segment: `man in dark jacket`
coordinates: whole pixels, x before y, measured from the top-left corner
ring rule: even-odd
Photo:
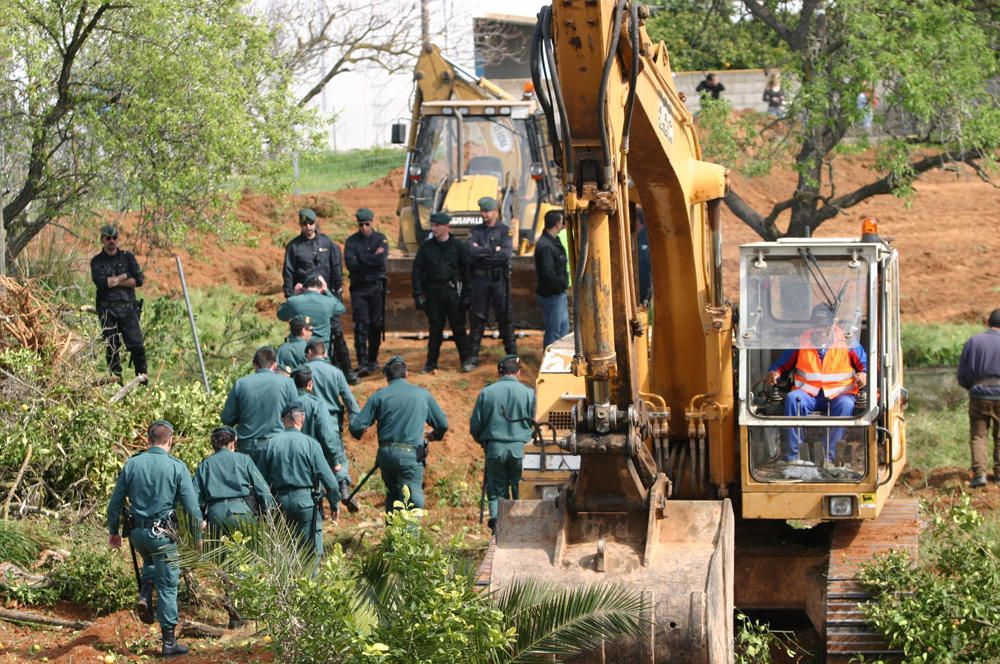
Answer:
[[[283,289],[286,299],[302,293],[309,278],[316,275],[321,276],[330,292],[342,300],[343,279],[342,266],[342,255],[339,246],[326,235],[318,232],[317,217],[315,211],[309,208],[303,208],[299,212],[300,235],[291,240],[286,246],[283,270]],[[349,349],[344,338],[343,329],[339,315],[330,319],[330,343],[337,363],[353,384],[358,381],[351,370]]]
[[[510,229],[500,221],[497,201],[491,197],[482,197],[478,202],[483,220],[483,224],[471,229],[468,246],[472,263],[470,316],[471,340],[471,361],[478,367],[481,341],[492,306],[506,353],[516,355],[516,343],[510,314],[509,289],[509,271],[513,248]]]
[[[109,369],[121,382],[122,370],[120,358],[121,338],[129,352],[137,377],[145,383],[147,372],[146,354],[134,289],[143,285],[144,276],[133,254],[118,248],[119,232],[113,225],[106,225],[101,228],[102,251],[91,259],[91,275],[96,288],[96,306],[106,346],[106,357]]]
[[[960,359],[957,374],[958,384],[969,391],[970,441],[973,477],[970,483],[970,488],[984,487],[987,481],[986,475],[988,438],[992,430],[993,447],[994,483],[1000,483],[1000,309],[994,309],[989,316],[987,330],[970,338],[964,345]]]
[[[544,217],[544,231],[536,244],[534,256],[537,279],[536,294],[543,312],[544,328],[543,348],[566,335],[569,330],[567,291],[568,287],[567,254],[558,236],[565,226],[562,210],[550,210]]]
[[[465,327],[465,313],[470,303],[468,274],[469,262],[468,249],[462,241],[450,235],[450,214],[438,211],[430,216],[432,237],[423,242],[417,252],[412,269],[413,294],[416,309],[426,311],[429,328],[429,337],[426,363],[423,368],[423,373],[430,373],[437,369],[445,322],[449,324],[458,350],[463,371],[471,371],[476,367],[470,363],[468,343]]]
[[[714,100],[719,100],[721,93],[725,90],[725,86],[719,81],[715,73],[709,73],[704,80],[700,82],[696,88],[696,92],[700,93],[702,101],[710,97]]]
[[[345,241],[345,261],[350,274],[350,291],[355,344],[358,363],[358,375],[366,376],[377,371],[377,358],[384,326],[384,301],[386,285],[386,263],[389,247],[386,237],[373,229],[374,214],[369,208],[359,208],[355,214],[359,230]]]

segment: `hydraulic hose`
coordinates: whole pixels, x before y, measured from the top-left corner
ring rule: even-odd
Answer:
[[[547,25],[547,16],[550,20],[551,7],[547,6],[541,9],[537,16],[537,21],[533,33],[530,54],[530,71],[537,98],[545,117],[549,134],[555,148],[555,153],[562,159],[560,144],[551,97],[547,90],[551,83],[548,79],[542,80],[542,50],[544,46],[544,37],[543,26]]]
[[[560,145],[563,161],[564,177],[565,181],[571,184],[575,184],[575,179],[571,155],[572,149],[572,137],[561,87],[557,72],[554,56],[551,48],[543,48],[544,62],[548,75],[548,79],[553,87],[553,96],[559,116],[561,130]],[[541,13],[542,21],[543,43],[548,43],[551,26],[551,6],[543,8]]]
[[[632,53],[632,57],[628,95],[626,103],[623,130],[622,149],[625,154],[629,151],[630,141],[630,134],[634,105],[637,92],[636,88],[639,69],[639,53],[640,47],[638,5],[637,0],[631,0],[630,9],[630,24],[629,28]]]
[[[619,0],[615,13],[611,41],[608,54],[605,60],[601,78],[597,105],[599,129],[604,171],[603,186],[612,189],[614,181],[610,143],[607,131],[607,112],[606,108],[607,88],[613,63],[616,57],[624,11],[625,0]]]
[[[589,249],[589,231],[580,223],[580,248],[573,285],[574,325],[573,333],[574,337],[574,354],[576,358],[583,358],[583,344],[581,330],[582,315],[580,303],[581,283],[585,272]]]

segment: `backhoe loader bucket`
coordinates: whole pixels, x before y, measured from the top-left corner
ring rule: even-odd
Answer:
[[[415,309],[413,299],[412,276],[413,256],[398,256],[387,259],[388,291],[386,306],[387,332],[418,333],[427,331],[427,320],[425,314]],[[541,309],[534,294],[537,283],[533,256],[514,256],[512,260],[512,298],[514,329],[540,330],[544,328]]]
[[[621,583],[640,591],[646,599],[648,628],[641,638],[628,643],[609,643],[599,650],[574,661],[627,663],[726,664],[733,662],[733,557],[734,518],[730,501],[664,501],[665,478],[661,475],[651,491],[649,505],[662,505],[647,511],[568,513],[564,494],[553,500],[501,501],[496,539],[480,569],[480,582],[496,590],[516,578],[530,578],[566,586],[605,582]]]

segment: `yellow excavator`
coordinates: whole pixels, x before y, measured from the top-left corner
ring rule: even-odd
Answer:
[[[888,646],[864,622],[857,605],[868,597],[856,580],[858,566],[877,552],[897,547],[915,554],[919,529],[915,502],[888,498],[907,458],[900,343],[898,254],[869,221],[860,237],[841,239],[796,238],[741,246],[739,314],[722,292],[720,206],[728,183],[726,170],[702,160],[691,113],[675,88],[666,48],[650,42],[644,27],[646,9],[626,0],[561,0],[541,9],[532,47],[533,77],[561,168],[573,267],[574,333],[545,350],[536,384],[537,441],[526,450],[522,501],[501,501],[495,537],[480,568],[480,584],[496,590],[520,576],[566,584],[611,581],[632,585],[648,600],[648,631],[634,642],[609,644],[583,661],[728,663],[734,660],[734,610],[797,610],[808,616],[824,643],[827,663],[885,654]],[[796,352],[809,347],[846,354],[848,346],[855,357],[867,357],[867,381],[852,374],[836,377],[843,389],[857,389],[852,412],[787,410],[789,386],[767,378]],[[652,276],[652,300],[648,311],[637,299],[637,204],[644,211]]]
[[[501,221],[511,229],[515,249],[510,278],[514,327],[541,329],[541,313],[535,299],[534,244],[543,230],[544,213],[561,207],[561,192],[545,130],[545,125],[529,87],[521,99],[516,99],[490,80],[472,74],[442,55],[437,45],[425,44],[415,67],[411,123],[393,125],[392,143],[407,145],[404,179],[397,207],[400,225],[399,246],[404,256],[391,256],[387,263],[390,293],[385,307],[389,331],[415,331],[423,328],[423,317],[413,315],[411,279],[412,261],[421,241],[430,236],[429,215],[440,210],[451,214],[451,234],[463,239],[482,221],[477,201],[485,195],[497,199]]]

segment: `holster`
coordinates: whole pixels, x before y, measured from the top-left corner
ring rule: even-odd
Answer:
[[[259,501],[258,501],[256,496],[251,493],[251,494],[243,497],[244,502],[246,503],[251,512],[255,516],[260,516],[262,512]]]
[[[415,451],[416,459],[421,464],[425,465],[428,457],[428,445],[424,444],[416,447]]]

